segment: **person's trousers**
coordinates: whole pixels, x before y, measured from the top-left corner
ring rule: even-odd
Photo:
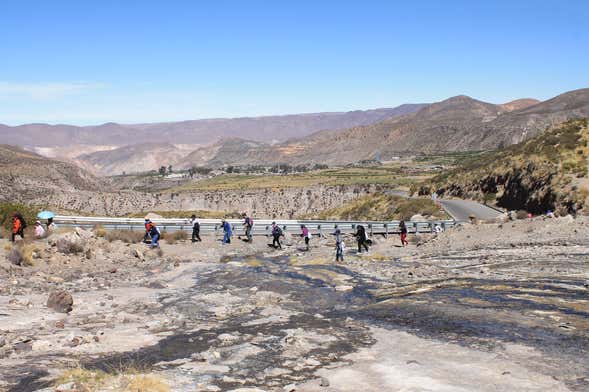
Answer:
[[[225,233],[224,236],[223,243],[229,244],[230,242],[230,237],[229,233]]]
[[[406,233],[402,233],[401,236],[401,241],[403,246],[407,244],[408,244],[408,243],[407,239],[406,241],[407,235]]]
[[[247,227],[245,233],[246,237],[249,243],[253,241],[252,233],[251,235],[252,228],[251,227]]]
[[[275,247],[281,248],[280,237],[281,236],[273,236],[273,241],[272,245]]]
[[[202,241],[199,235],[199,230],[197,229],[193,229],[192,234],[192,242],[201,241]]]
[[[310,241],[309,237],[305,237],[304,239],[306,247],[309,248],[309,241]]]
[[[358,240],[358,252],[361,253],[362,246],[364,247],[367,252],[369,250],[365,240],[363,238],[362,240]]]
[[[159,247],[159,234],[155,234],[151,239],[151,243],[150,246],[151,248],[158,247]]]
[[[20,231],[16,233],[12,232],[11,237],[11,241],[14,242],[15,242],[16,238],[16,235],[18,235],[22,238],[20,239],[24,239],[24,231],[21,229]]]
[[[343,256],[343,250],[341,246],[342,245],[338,245],[340,244],[336,245],[336,261],[344,261]]]

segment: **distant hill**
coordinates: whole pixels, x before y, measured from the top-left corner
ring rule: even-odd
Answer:
[[[84,126],[36,124],[13,126],[0,125],[0,143],[29,147],[61,147],[73,145],[89,145],[122,146],[152,142],[180,144],[207,145],[224,138],[236,137],[267,142],[279,142],[295,137],[301,137],[320,130],[329,129],[341,129],[378,122],[388,118],[413,112],[425,106],[424,104],[407,104],[392,108],[386,108],[361,111],[316,113],[275,116],[193,120],[188,121],[145,124],[126,124],[108,123],[96,126]]]
[[[33,199],[39,199],[41,195],[56,192],[74,192],[82,190],[94,191],[99,190],[105,190],[109,188],[109,184],[106,180],[97,178],[88,172],[72,164],[46,158],[14,146],[0,145],[0,200],[27,202]]]
[[[511,111],[524,109],[531,106],[535,105],[542,102],[536,99],[527,98],[523,98],[499,105],[503,109],[508,112]]]
[[[377,153],[385,160],[393,156],[408,154],[494,149],[523,141],[540,133],[550,126],[572,119],[589,117],[589,89],[582,89],[563,94],[547,101],[535,104],[530,100],[502,105],[497,105],[484,102],[465,96],[459,96],[429,105],[413,113],[388,119],[371,125],[354,127],[340,132],[321,131],[300,139],[294,140],[257,151],[250,151],[241,160],[251,163],[264,159],[269,162],[279,162],[296,164],[318,162],[332,164],[345,164],[366,159],[374,159]],[[519,106],[523,109],[510,110]]]
[[[103,175],[117,175],[125,173],[144,172],[157,169],[162,166],[174,166],[189,153],[191,149],[187,149],[167,143],[145,143],[143,144],[130,145],[110,150],[100,151],[81,155],[76,158],[76,161],[93,172]]]
[[[589,200],[589,178],[588,174],[589,156],[589,128],[587,119],[568,121],[524,142],[499,150],[486,153],[452,171],[439,175],[415,188],[414,192],[424,195],[428,195],[435,191],[440,195],[447,197],[458,197],[490,202],[510,210],[525,210],[535,213],[544,213],[549,210],[557,210],[564,214],[585,209]]]

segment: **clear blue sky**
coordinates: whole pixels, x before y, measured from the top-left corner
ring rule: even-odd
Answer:
[[[0,2],[0,123],[14,124],[34,122],[89,124],[111,121],[134,122],[325,111],[340,111],[394,106],[408,102],[430,102],[461,94],[496,103],[523,97],[545,99],[569,90],[589,86],[589,1],[538,0],[520,1],[266,1],[25,1]]]

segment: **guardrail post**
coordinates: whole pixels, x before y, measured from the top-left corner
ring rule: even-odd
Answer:
[[[369,222],[368,227],[370,230],[370,235],[372,238],[373,234],[373,227],[371,223],[370,224]]]
[[[385,232],[385,238],[388,238],[388,224],[386,223],[384,224]]]
[[[321,230],[321,226],[320,223],[317,227],[319,233],[319,237],[322,238],[323,238],[322,229]]]

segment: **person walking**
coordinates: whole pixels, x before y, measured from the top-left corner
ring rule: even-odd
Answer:
[[[223,244],[230,244],[231,241],[232,231],[231,225],[224,219],[222,221],[223,232],[224,232]]]
[[[244,221],[243,225],[245,230],[246,242],[252,243],[253,242],[252,231],[253,225],[253,221],[251,217],[250,217],[245,213],[243,213]]]
[[[340,229],[336,229],[334,235],[335,235],[336,247],[336,262],[340,261],[342,262],[344,261],[343,257],[344,249],[344,245],[343,240]]]
[[[54,222],[54,218],[52,217],[47,219],[47,225],[46,223],[47,228],[46,230],[48,234],[50,234],[55,231],[57,227],[55,223]]]
[[[357,240],[358,248],[358,253],[362,253],[362,247],[364,247],[367,253],[369,250],[367,243],[367,236],[366,231],[363,225],[358,225],[357,227],[357,231],[355,234]]]
[[[147,217],[145,217],[144,223],[145,233],[143,238],[143,242],[145,243],[149,243],[150,241],[150,235],[152,224],[151,220]]]
[[[400,237],[403,248],[409,244],[407,240],[407,233],[408,231],[405,223],[402,219],[399,224],[400,233]]]
[[[303,237],[307,251],[309,251],[310,234],[309,230],[305,225],[301,225],[301,236]]]
[[[272,230],[273,242],[272,244],[274,248],[278,248],[282,249],[282,247],[280,242],[280,238],[283,234],[281,228],[275,223],[277,222],[272,222]]]
[[[15,242],[17,234],[19,236],[24,240],[24,230],[26,226],[25,220],[24,219],[21,214],[17,212],[18,213],[14,213],[12,220],[12,229],[11,242]]]
[[[193,243],[198,241],[198,243],[202,241],[199,234],[200,232],[200,223],[196,216],[194,214],[191,216],[192,234],[192,239],[191,239]]]
[[[159,248],[159,240],[161,236],[161,233],[157,227],[155,223],[151,222],[150,225],[150,230],[149,235],[151,239],[150,248]]]

